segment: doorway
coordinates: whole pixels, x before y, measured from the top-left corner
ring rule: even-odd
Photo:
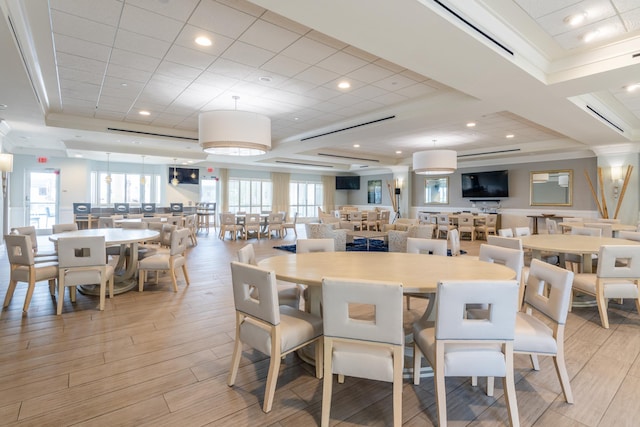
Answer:
[[[58,197],[59,169],[41,171],[28,171],[26,186],[28,191],[25,202],[25,224],[35,226],[36,230],[42,232],[51,230],[52,225],[57,223],[58,213]]]

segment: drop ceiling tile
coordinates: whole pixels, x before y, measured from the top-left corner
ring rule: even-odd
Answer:
[[[378,57],[367,52],[350,45],[341,50],[344,52],[351,55],[363,60],[368,63],[372,63],[379,59]]]
[[[270,60],[265,63],[261,68],[264,70],[268,71],[289,77],[292,77],[309,67],[309,64],[304,63],[288,57],[283,55],[277,55]]]
[[[59,34],[71,37],[75,37],[86,41],[104,45],[111,46],[115,37],[116,29],[114,26],[103,24],[63,12],[52,10],[51,15],[51,23],[53,32]]]
[[[118,112],[127,113],[133,105],[133,101],[131,99],[109,95],[102,93],[97,103],[98,109],[103,109],[111,111]]]
[[[262,20],[258,20],[243,33],[238,40],[276,53],[280,52],[300,38],[299,34]]]
[[[632,10],[640,8],[640,5],[637,0],[612,0],[613,3],[615,7],[620,13],[624,13]]]
[[[78,106],[71,103],[67,103],[63,108],[63,113],[76,116],[87,117],[94,117],[94,111],[88,107],[83,105]]]
[[[386,60],[380,58],[374,62],[376,65],[394,72],[395,73],[400,73],[402,72],[406,69],[396,64],[390,62]]]
[[[248,14],[255,17],[263,15],[267,10],[250,2],[245,0],[216,0],[220,3]]]
[[[190,49],[180,46],[173,45],[164,60],[201,70],[203,70],[210,66],[217,57],[192,49]]]
[[[221,56],[222,58],[254,67],[260,67],[275,56],[273,52],[238,41],[235,41]]]
[[[321,61],[316,64],[319,67],[332,71],[341,75],[347,74],[368,64],[364,61],[352,55],[340,51]]]
[[[210,100],[220,95],[223,91],[222,89],[214,87],[210,85],[205,85],[198,83],[192,83],[184,92],[196,92],[202,96],[206,97]]]
[[[154,72],[160,63],[160,59],[120,49],[114,48],[111,54],[110,63],[112,64],[124,66],[130,68],[150,72]]]
[[[247,65],[243,64],[223,58],[218,58],[206,71],[218,75],[223,75],[230,78],[239,80],[244,79],[252,73],[256,69]]]
[[[265,92],[269,91],[269,88],[255,83],[244,81],[242,81],[233,86],[233,91],[237,93],[244,99],[248,97],[258,97],[262,96]]]
[[[68,94],[65,102],[62,109],[66,111],[70,108],[85,108],[89,110],[93,110],[95,108],[95,104],[90,100],[82,98],[78,98],[72,95],[73,94]]]
[[[281,89],[287,91],[300,94],[306,94],[310,91],[317,87],[317,86],[311,83],[292,78],[293,79],[288,79],[284,81],[277,86],[277,89]]]
[[[609,2],[604,2],[600,0],[588,0],[558,10],[539,18],[537,22],[543,29],[553,36],[572,31],[576,29],[583,28],[612,17],[617,14]],[[565,18],[577,14],[586,12],[584,11],[588,11],[588,15],[585,23],[578,28],[572,27],[564,22]]]
[[[257,15],[263,20],[301,35],[303,35],[309,32],[310,28],[277,14],[267,10],[263,13],[265,14]]]
[[[624,33],[625,29],[617,16],[589,25],[558,35],[555,39],[566,50],[582,47],[586,44],[585,43],[582,38],[586,34],[591,31],[597,30],[601,31],[601,35],[593,42],[595,43]]]
[[[513,0],[526,12],[535,19],[572,5],[576,4],[577,0],[555,0],[551,2],[547,2],[536,0]]]
[[[58,66],[84,71],[93,74],[103,74],[107,64],[104,62],[68,54],[61,52],[57,52],[56,57]]]
[[[284,55],[302,62],[312,65],[332,55],[337,52],[337,50],[320,42],[305,37],[297,40],[281,52]]]
[[[174,128],[184,130],[197,131],[198,127],[198,117],[191,117],[184,120],[179,124],[175,126],[174,127]]]
[[[143,9],[130,5],[127,3],[124,8],[120,22],[119,28],[149,37],[167,42],[172,42],[177,36],[184,24],[180,21]]]
[[[286,76],[282,75],[275,72],[270,72],[264,69],[257,69],[253,71],[243,79],[244,81],[257,84],[263,87],[270,89],[274,89],[279,87],[286,81],[291,80]],[[263,80],[266,78],[268,80]]]
[[[170,47],[170,43],[150,37],[128,31],[123,29],[119,29],[116,36],[116,40],[114,46],[123,50],[141,54],[146,56],[150,56],[156,58],[163,58],[166,54]]]
[[[162,1],[154,0],[127,0],[127,3],[140,8],[163,15],[163,16],[182,21],[186,21],[193,12],[199,0]]]
[[[364,99],[370,99],[381,96],[385,95],[389,92],[381,88],[371,85],[364,85],[364,86],[357,88],[354,90],[350,91],[350,94],[359,98]]]
[[[130,106],[137,98],[143,89],[140,89],[135,91],[131,91],[127,90],[129,88],[107,87],[103,87],[100,96],[100,100],[104,99],[104,97],[111,97],[124,100],[122,102],[127,102]]]
[[[91,42],[89,42],[76,38],[70,37],[60,34],[55,34],[54,39],[57,52],[62,52],[77,56],[97,60],[103,62],[108,62],[110,51],[110,47]]]
[[[418,73],[406,69],[399,73],[399,74],[403,75],[403,76],[413,80],[416,82],[425,82],[429,80],[428,78]]]
[[[306,36],[310,39],[321,43],[333,48],[337,50],[341,50],[347,47],[348,44],[319,32],[312,29]]]
[[[219,92],[214,94],[213,96],[208,92],[202,92],[198,91],[193,88],[188,88],[177,97],[174,101],[164,112],[175,112],[171,107],[177,106],[186,107],[191,109],[190,113],[194,110],[199,110],[205,105],[213,98],[219,94]]]
[[[348,77],[350,77],[366,83],[372,83],[376,81],[381,80],[390,76],[394,74],[393,72],[387,69],[374,64],[366,64],[364,66],[350,72],[349,71]]]
[[[341,95],[341,91],[334,87],[319,86],[302,93],[305,95],[313,98],[317,100],[326,101]]]
[[[100,85],[102,81],[103,77],[101,74],[95,73],[90,73],[85,71],[79,70],[63,67],[58,67],[58,72],[59,78],[69,80]]]
[[[640,29],[640,7],[633,10],[622,14],[622,18],[625,26],[631,32]]]
[[[338,104],[334,103],[330,101],[326,101],[324,102],[320,102],[313,105],[313,109],[325,113],[329,113],[333,111],[337,111],[338,109],[343,108]]]
[[[318,86],[326,84],[327,82],[335,80],[340,77],[340,75],[331,71],[317,67],[311,67],[296,75],[296,79],[304,81],[318,85]]]
[[[371,99],[371,101],[384,105],[388,106],[400,103],[408,100],[409,98],[396,93],[388,93],[381,96],[376,97]]]
[[[187,116],[178,115],[172,114],[160,113],[152,122],[154,125],[158,125],[164,127],[172,127],[177,125],[183,122],[187,117]]]
[[[195,11],[189,19],[188,23],[200,28],[235,39],[239,37],[256,19],[256,18],[248,14],[219,3],[211,1],[202,1],[198,6]]]
[[[110,63],[107,69],[107,75],[114,78],[118,78],[126,80],[130,80],[136,82],[145,83],[152,77],[152,73],[123,66],[112,63]]]
[[[172,62],[166,60],[161,62],[161,63],[156,71],[156,75],[168,76],[175,79],[182,80],[189,82],[193,81],[196,78],[202,73],[202,70],[173,62]]]
[[[182,30],[175,41],[176,45],[191,49],[216,57],[222,53],[233,43],[233,39],[225,36],[190,25],[186,25]],[[212,42],[212,46],[202,46],[195,43],[195,39],[201,36],[208,37]]]
[[[123,4],[122,0],[102,0],[98,2],[89,2],[85,0],[51,0],[50,3],[52,9],[66,12],[70,14],[89,19],[98,22],[113,26],[117,26]]]

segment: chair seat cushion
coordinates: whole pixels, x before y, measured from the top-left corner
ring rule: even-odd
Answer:
[[[493,343],[447,343],[445,347],[444,365],[444,370],[445,376],[487,376],[504,377],[506,374],[506,366],[505,357],[501,350],[501,345]],[[435,328],[428,328],[420,330],[417,323],[414,327],[414,340],[420,349],[431,364],[435,363]]]
[[[313,339],[321,335],[323,330],[322,323],[322,318],[293,308],[289,306],[284,305],[279,307],[280,313],[281,337],[281,353],[285,353],[299,346],[305,342]],[[269,331],[257,325],[249,320],[247,320],[240,325],[240,339],[259,351],[267,355],[271,354],[271,340]]]
[[[334,343],[332,355],[333,359],[332,369],[333,373],[349,376],[389,382],[393,382],[393,364],[392,351],[390,347],[375,346],[364,343],[337,341]]]
[[[620,280],[608,279],[604,287],[604,298],[638,298],[638,286],[633,281],[621,279]],[[597,278],[596,274],[581,273],[574,276],[573,287],[575,290],[590,294],[595,296],[596,290],[596,284]]]
[[[58,276],[58,264],[54,262],[50,262],[46,263],[39,263],[35,264],[35,283],[43,280],[56,279]],[[28,282],[29,276],[29,266],[19,266],[11,272],[11,279],[18,281],[24,282]]]
[[[519,311],[516,315],[516,320],[514,344],[514,352],[534,353],[557,354],[557,344],[554,338],[552,329],[550,328],[540,320],[531,315]]]
[[[139,269],[150,270],[166,270],[170,269],[171,256],[167,253],[159,253],[146,257],[139,261]],[[174,268],[181,267],[184,263],[184,257],[180,255],[176,255],[173,259],[174,259]]]

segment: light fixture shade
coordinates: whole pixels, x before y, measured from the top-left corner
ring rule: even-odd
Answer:
[[[199,117],[199,136],[200,144],[204,151],[211,154],[224,155],[246,156],[263,154],[271,148],[271,120],[267,117],[256,113],[234,110],[220,110],[201,113]]]
[[[13,155],[8,153],[0,153],[0,171],[3,172],[13,172]]]
[[[413,154],[413,169],[416,174],[429,175],[437,175],[453,173],[457,168],[457,152],[453,150],[431,150],[418,152]]]

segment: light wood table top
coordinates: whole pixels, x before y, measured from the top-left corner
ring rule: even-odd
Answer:
[[[334,277],[376,280],[403,283],[403,292],[412,292],[435,293],[439,280],[473,280],[477,279],[510,280],[515,278],[515,272],[502,265],[480,261],[470,257],[455,257],[389,252],[318,252],[311,253],[276,256],[265,259],[258,263],[259,267],[275,271],[278,279],[320,288],[323,277]]]
[[[89,229],[65,232],[63,233],[53,234],[49,236],[49,240],[55,242],[60,238],[71,237],[96,236],[105,236],[105,244],[122,244],[133,243],[147,240],[151,240],[158,237],[160,233],[158,231],[147,229],[133,229],[111,228],[103,228],[101,229]]]
[[[629,245],[640,244],[631,240],[616,238],[600,237],[568,234],[540,234],[520,237],[524,248],[543,251],[560,252],[567,254],[597,254],[601,245]]]
[[[611,223],[613,233],[616,233],[620,231],[636,231],[637,227],[636,225],[625,224],[617,223]],[[579,227],[583,227],[585,223],[575,222],[558,222],[558,226],[565,228],[570,229],[575,226]],[[588,223],[590,221],[585,221]],[[605,224],[607,223],[602,223]]]

